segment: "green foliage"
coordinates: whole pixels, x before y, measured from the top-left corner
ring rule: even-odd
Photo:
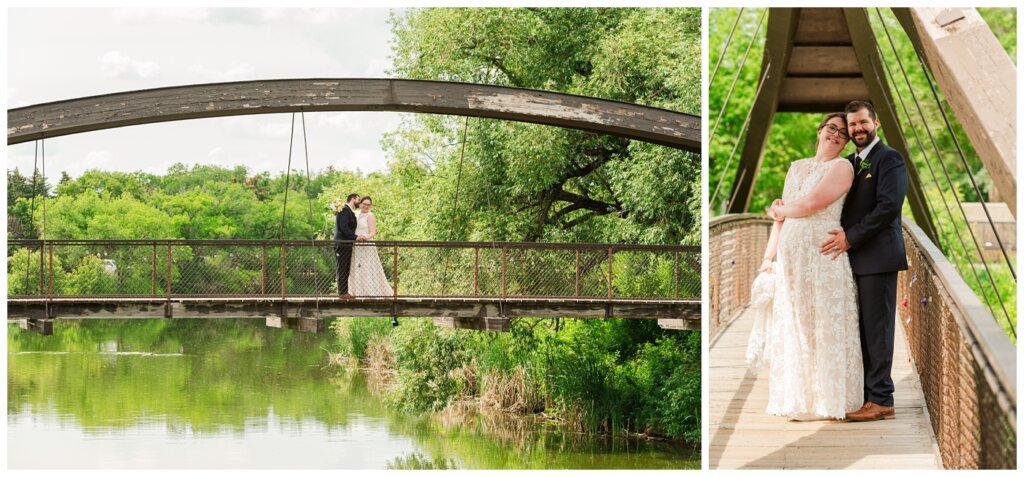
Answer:
[[[339,318],[330,325],[337,336],[337,341],[340,346],[339,352],[346,356],[362,360],[366,359],[366,351],[369,343],[374,337],[388,334],[393,329],[389,318],[370,318]]]
[[[665,331],[649,320],[568,320],[514,319],[510,332],[497,334],[438,328],[429,320],[402,320],[402,325],[390,332],[385,320],[343,319],[333,325],[342,348],[352,356],[365,349],[373,336],[384,336],[385,344],[395,354],[394,377],[384,396],[388,405],[407,411],[438,411],[467,399],[480,399],[510,390],[488,388],[504,384],[481,379],[487,375],[522,376],[524,388],[513,391],[524,395],[509,398],[529,400],[519,412],[543,412],[561,417],[589,431],[607,433],[640,432],[671,437],[695,443],[700,441],[700,333]],[[539,396],[536,403],[528,396]]]
[[[455,400],[470,384],[462,374],[454,371],[470,364],[472,355],[466,339],[451,330],[435,327],[430,320],[407,320],[390,335],[397,366],[396,385],[386,397],[386,401],[393,406],[407,410],[440,410]]]
[[[428,173],[430,190],[445,191],[430,198],[425,208],[433,214],[433,236],[478,240],[608,241],[613,242],[674,243],[699,241],[700,200],[698,155],[647,144],[552,127],[502,121],[423,115],[409,119],[383,142],[396,167]],[[396,36],[394,74],[400,77],[462,81],[544,89],[608,98],[697,113],[700,103],[699,9],[436,9],[412,10],[392,19]],[[460,167],[463,171],[459,210],[455,210],[455,188]]]

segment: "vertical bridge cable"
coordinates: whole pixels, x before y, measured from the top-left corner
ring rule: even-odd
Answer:
[[[959,208],[978,255],[981,260],[989,282],[1003,312],[1005,318],[1011,329],[1012,334],[1016,337],[1015,328],[1010,319],[1006,307],[996,285],[990,269],[982,251],[976,236],[971,228],[965,211],[956,190],[945,162],[941,160],[941,154],[936,141],[919,102],[910,83],[908,75],[896,48],[894,41],[883,18],[881,22],[891,48],[909,89],[911,95],[926,131],[950,188],[952,194]],[[876,12],[881,20],[881,10],[876,7]],[[982,288],[979,293],[984,294],[986,290]]]
[[[965,154],[955,133],[932,79],[924,61],[920,54],[916,55],[922,67],[923,72],[951,138],[957,150],[959,156],[974,190],[977,196],[1002,253],[1006,264],[1016,283],[1016,275],[1010,259],[985,202],[976,181],[973,173],[966,159]]]
[[[304,112],[300,112],[302,128],[307,181],[306,185],[309,216],[308,218],[310,227],[311,239],[311,246],[314,253],[316,253],[315,236],[315,230],[313,217],[312,198],[310,192],[310,188],[312,184],[310,173],[308,154],[308,142],[306,132],[306,126],[304,118]],[[320,293],[317,287],[317,281],[314,277],[314,289],[316,296],[315,301],[316,313],[316,317],[320,318],[319,303]]]
[[[955,233],[955,226],[951,211],[931,162],[921,140],[914,121],[899,89],[896,85],[896,79],[887,62],[879,45],[875,41],[875,48],[878,58],[884,69],[883,73],[893,86],[895,93],[914,138],[916,145],[924,158],[924,163],[935,186],[939,193],[939,196],[950,219],[951,229]],[[936,229],[938,233],[935,238],[940,249],[951,252],[952,247],[948,245],[944,247],[941,239],[943,238],[941,224],[936,215]],[[888,104],[894,104],[886,88],[882,88],[883,96]],[[933,206],[927,195],[921,192],[930,210],[939,210]],[[879,75],[879,69],[875,67],[875,76],[879,84],[883,84],[882,79]],[[965,245],[963,248],[965,257],[967,253]],[[960,240],[963,245],[963,238],[956,234]],[[904,160],[913,161],[909,157]]]
[[[464,125],[460,150],[460,158],[457,176],[457,180],[451,224],[448,240],[450,241],[453,239],[456,222],[456,216],[458,212],[458,205],[459,199],[464,156],[467,134],[469,117],[467,115],[464,120]],[[446,252],[445,265],[442,282],[442,295],[446,295],[448,280],[448,274],[450,258],[450,252]]]
[[[284,201],[282,209],[282,217],[279,235],[279,239],[283,241],[283,235],[285,224],[287,202],[288,196],[288,192],[290,181],[290,175],[292,154],[295,122],[295,114],[293,111],[291,119],[291,129],[289,143],[288,158],[287,162],[285,192]]]
[[[951,233],[957,237],[961,252],[961,257],[965,260],[970,260],[970,253],[962,234],[956,233],[956,225],[952,210],[947,199],[932,165],[931,160],[918,132],[916,124],[899,89],[895,85],[895,77],[888,64],[885,60],[880,47],[876,42],[876,50],[888,76],[893,82],[895,92],[914,137],[916,145],[924,158],[924,162],[941,200],[949,220]],[[971,270],[975,283],[979,290],[984,290],[984,286],[975,267],[966,267]],[[987,307],[992,314],[997,314],[987,294],[981,293]],[[941,222],[936,220],[937,231],[942,232]],[[949,253],[953,252],[952,246],[948,244],[945,251]],[[938,210],[930,205],[930,210]],[[907,81],[908,88],[912,87]],[[905,75],[903,80],[909,79]]]
[[[46,201],[47,195],[46,186],[45,163],[45,139],[40,137],[40,148],[42,191],[42,220],[40,249],[41,265],[43,254],[43,244],[45,241],[47,220]],[[51,272],[48,281],[48,289],[52,290],[53,284],[52,282],[53,278],[52,269],[53,265],[52,252],[52,244],[49,264]],[[47,293],[47,299],[44,306],[45,318],[50,318],[49,307],[51,294]]]
[[[766,7],[762,12],[757,25],[753,33],[741,60],[741,61],[723,104],[719,112],[709,138],[709,143],[713,142],[724,112],[729,103],[748,56],[761,28],[761,26],[768,11]]]
[[[709,202],[709,207],[713,207],[725,178],[725,175],[729,168],[745,132],[749,126],[753,107],[759,94],[770,71],[771,61],[769,61],[761,78],[757,89],[754,96],[755,100],[748,109],[745,120],[737,137],[736,142],[731,152],[716,184],[715,190]]]
[[[729,34],[723,46],[715,66],[708,83],[709,85],[713,84],[718,71],[730,44],[736,29],[742,16],[745,7],[740,7]]]
[[[34,204],[37,193],[37,179],[39,175],[39,169],[38,165],[40,140],[35,141],[33,170],[32,189],[32,196],[30,200],[30,220],[28,227],[34,227]],[[25,282],[26,292],[28,289],[28,284],[29,270],[31,266],[31,254],[29,253],[26,257],[26,263]],[[40,242],[40,255],[42,258],[43,250],[42,245]],[[39,293],[42,293],[41,288]]]

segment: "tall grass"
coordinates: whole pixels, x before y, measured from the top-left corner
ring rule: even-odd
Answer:
[[[343,348],[362,353],[359,359],[380,384],[379,391],[389,406],[409,411],[442,411],[473,404],[476,408],[521,415],[538,414],[557,419],[580,431],[606,433],[637,433],[700,442],[700,337],[698,333],[664,331],[651,322],[636,320],[568,320],[557,330],[551,320],[514,319],[509,334],[438,328],[429,320],[406,320],[396,329],[362,320],[339,320],[334,327]]]

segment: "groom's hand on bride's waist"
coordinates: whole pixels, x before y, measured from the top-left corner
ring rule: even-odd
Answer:
[[[822,243],[820,251],[823,254],[830,255],[833,260],[849,249],[850,245],[846,238],[845,230],[839,229],[834,229],[827,232],[831,235],[831,238]]]

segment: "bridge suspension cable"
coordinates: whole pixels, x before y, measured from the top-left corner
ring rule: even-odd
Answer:
[[[965,154],[957,136],[954,131],[945,109],[939,96],[930,72],[920,54],[915,51],[915,54],[921,66],[927,83],[931,91],[948,132],[956,148],[962,163],[974,190],[977,196],[998,244],[1007,266],[1016,283],[1016,274],[1003,242],[993,220],[970,166],[967,161]]]
[[[310,188],[312,184],[310,172],[308,150],[308,141],[306,131],[306,125],[304,117],[304,110],[300,114],[302,130],[307,182],[306,185],[306,191],[308,206],[308,220],[310,228],[310,243],[315,246],[315,230],[313,218],[312,197],[310,193]],[[315,302],[316,317],[320,316],[320,295],[318,292]],[[292,113],[293,120],[294,122],[294,113]]]
[[[452,216],[450,222],[449,241],[454,240],[454,234],[457,218],[462,174],[464,157],[468,126],[469,117],[464,117],[464,124],[460,149],[459,167],[458,167],[456,188],[454,196],[454,203]],[[446,292],[448,283],[448,274],[450,259],[450,255],[446,255],[445,266],[442,279],[443,288]]]
[[[738,82],[744,66],[752,47],[756,40],[769,8],[765,8],[762,12],[757,25],[751,37],[729,89],[723,104],[719,111],[718,115],[709,137],[709,143],[713,142],[724,112],[728,106],[732,95]]]
[[[291,123],[288,154],[287,159],[285,192],[283,205],[282,208],[282,216],[279,235],[279,239],[284,240],[283,234],[285,225],[286,213],[290,180],[291,161],[292,156],[295,120],[295,114],[292,112],[291,119]]]
[[[927,150],[924,146],[919,134],[916,123],[913,118],[899,89],[894,87],[895,92],[915,140],[915,144],[922,154],[927,170],[938,193],[950,222],[951,233],[956,236],[960,245],[960,256],[965,260],[970,260],[971,255],[962,234],[956,232],[956,226],[952,210],[933,167]],[[888,77],[892,79],[895,86],[895,78],[887,62],[883,61],[882,49],[876,43],[876,51]],[[980,291],[985,289],[975,267],[968,267],[971,271],[976,285]],[[996,316],[995,310],[987,294],[982,292],[981,296],[990,312]],[[937,245],[948,253],[954,253],[952,246],[948,244],[944,247],[941,242]],[[942,223],[935,217],[937,230],[942,231]],[[931,205],[929,200],[930,210],[939,210]],[[937,234],[936,239],[940,238],[942,234]],[[887,100],[892,101],[887,95]]]
[[[30,201],[30,220],[28,226],[29,228],[34,227],[34,213],[35,209],[34,204],[37,193],[37,180],[39,176],[39,169],[38,162],[39,158],[40,140],[35,141],[32,186],[32,195]],[[25,289],[28,290],[28,271],[31,266],[31,254],[27,254],[26,257]],[[42,261],[42,248],[40,245],[40,258]],[[45,178],[44,180],[44,190],[45,188]],[[41,281],[39,286],[42,287]],[[39,293],[42,293],[41,288]]]
[[[1016,338],[1015,328],[997,287],[987,260],[985,258],[975,233],[970,227],[968,219],[962,203],[957,193],[949,171],[942,157],[939,147],[915,92],[912,86],[889,29],[881,15],[881,10],[876,7],[876,11],[903,77],[934,150],[937,159],[941,167],[952,194],[958,206],[965,224],[973,242],[975,250],[982,262],[989,283],[995,295],[1012,334]],[[979,290],[994,316],[996,314],[987,297],[984,288],[978,278]],[[922,68],[926,77],[928,76],[927,68],[922,61]],[[964,163],[967,174],[971,173],[964,157]],[[995,226],[989,216],[989,224],[995,231]],[[940,195],[942,195],[942,190],[936,182]],[[953,131],[950,125],[949,133],[953,136]],[[941,103],[936,93],[935,98],[937,102]],[[984,203],[983,199],[979,192],[979,199]],[[966,245],[962,243],[964,250],[966,255]],[[950,220],[953,224],[953,218],[950,212]],[[975,267],[968,266],[973,272]],[[965,257],[968,261],[971,257]],[[1014,282],[1016,278],[1014,273]]]
[[[734,34],[744,11],[745,7],[741,7],[738,11],[729,34],[722,48],[714,69],[710,77],[708,84],[712,84],[714,81],[720,66],[724,60],[725,54],[729,47]]]
[[[749,126],[754,105],[753,101],[747,111],[745,119],[732,150],[716,184],[714,192],[709,202],[709,206],[713,207],[725,178],[725,175],[731,166],[732,161],[745,132]],[[754,98],[757,98],[761,91],[770,70],[771,62],[769,61],[760,79]],[[731,206],[732,200],[730,198],[729,205]]]

